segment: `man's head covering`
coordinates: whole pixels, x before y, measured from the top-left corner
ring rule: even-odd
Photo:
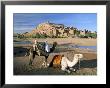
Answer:
[[[35,39],[34,44],[37,44],[37,40],[36,41]]]

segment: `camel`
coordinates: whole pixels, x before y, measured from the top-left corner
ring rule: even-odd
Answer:
[[[72,61],[69,61],[67,57],[64,57],[64,55],[55,55],[52,60],[49,66],[50,67],[59,66],[60,65],[61,70],[65,71],[69,73],[72,71],[70,70],[76,71],[76,70],[72,68],[79,62],[79,69],[80,67],[80,59],[84,57],[83,56],[82,54],[75,54]]]
[[[79,69],[80,67],[80,59],[84,57],[83,56],[82,54],[75,54],[73,58],[73,61],[69,61],[67,57],[62,57],[61,66],[61,70],[66,71],[69,73],[70,73],[70,69],[71,71],[73,67],[79,62]],[[72,70],[75,71],[75,69]]]
[[[48,51],[47,53],[43,47],[45,46],[37,45],[37,48],[36,46],[32,46],[29,50],[29,56],[30,62],[29,60],[29,65],[32,65],[33,61],[35,57],[35,55],[42,56],[46,57],[45,58],[44,64],[43,62],[42,66],[43,64],[46,68],[47,66],[47,59],[50,53],[52,53],[54,51],[57,44],[57,42],[53,42],[52,48],[51,46],[49,53]]]

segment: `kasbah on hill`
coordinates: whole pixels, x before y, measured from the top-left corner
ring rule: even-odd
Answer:
[[[25,38],[23,37],[27,38],[31,38],[29,37],[34,38],[43,38],[38,36],[43,35],[43,37],[54,38],[66,38],[70,37],[75,38],[97,38],[97,32],[96,31],[92,32],[86,29],[82,30],[78,30],[77,28],[73,27],[68,27],[62,24],[59,24],[51,23],[48,21],[49,22],[45,22],[40,24],[34,29],[30,32],[27,32],[20,34],[17,33],[17,35],[20,35],[18,36]]]

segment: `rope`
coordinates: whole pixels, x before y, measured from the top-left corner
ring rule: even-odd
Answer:
[[[80,57],[79,59],[79,70],[80,68]]]

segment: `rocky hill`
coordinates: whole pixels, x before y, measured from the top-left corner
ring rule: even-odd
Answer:
[[[44,22],[44,23],[39,24],[37,27],[30,32],[26,32],[22,34],[22,36],[29,37],[34,37],[32,38],[36,37],[40,37],[38,38],[43,37],[52,37],[50,38],[55,37],[71,37],[80,36],[78,35],[84,36],[88,34],[92,33],[92,32],[85,29],[84,31],[80,30],[79,30],[76,28],[72,27],[68,27],[62,24],[57,24],[48,22]],[[93,33],[96,34],[96,32]]]

